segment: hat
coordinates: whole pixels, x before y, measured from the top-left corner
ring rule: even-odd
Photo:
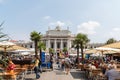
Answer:
[[[112,63],[114,63],[114,60],[109,61]]]

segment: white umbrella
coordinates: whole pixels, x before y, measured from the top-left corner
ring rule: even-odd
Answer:
[[[103,47],[99,47],[94,49],[97,49],[95,50],[105,51],[109,51],[120,52],[120,49],[111,48]]]
[[[4,47],[2,48],[6,47],[9,47],[15,45],[17,45],[13,43],[8,41],[3,41],[1,42],[0,43],[0,47]]]
[[[29,52],[22,52],[19,54],[24,55],[29,55],[31,53]]]
[[[15,45],[17,45],[13,43],[8,41],[3,41],[1,42],[0,43],[0,47],[4,49],[5,55],[6,57],[6,49],[11,47]]]

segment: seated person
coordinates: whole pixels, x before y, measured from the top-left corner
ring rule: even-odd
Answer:
[[[108,64],[108,69],[112,67],[114,67],[116,70],[117,66],[112,59],[110,62],[110,64]]]
[[[120,75],[119,72],[115,70],[114,66],[111,66],[108,71],[105,72],[105,76],[107,76],[108,80],[111,80],[120,79]]]
[[[11,58],[8,63],[8,65],[6,69],[6,70],[10,72],[14,72],[15,66],[16,65],[12,62]]]
[[[99,67],[102,69],[102,73],[105,74],[105,73],[108,68],[107,64],[106,64],[103,62],[102,62]]]
[[[6,69],[6,72],[11,74],[11,76],[5,78],[8,80],[11,79],[13,80],[16,80],[16,75],[14,74],[15,64],[11,61],[13,60],[9,59],[8,65]]]
[[[96,69],[96,65],[95,67],[94,63],[93,61],[91,65],[89,65],[89,69],[91,70],[95,70]]]

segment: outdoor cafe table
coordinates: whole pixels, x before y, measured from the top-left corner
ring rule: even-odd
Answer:
[[[17,80],[17,77],[18,75],[26,70],[26,68],[15,68],[14,72],[10,73],[12,72],[7,72],[7,71],[0,73],[0,76],[4,79],[5,77],[5,80],[12,80],[10,79],[15,80]],[[22,80],[23,80],[24,76],[22,74]]]
[[[115,69],[119,72],[120,72],[120,68]]]

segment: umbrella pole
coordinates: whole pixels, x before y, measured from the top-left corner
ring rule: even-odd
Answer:
[[[4,49],[4,55],[6,58],[6,46]]]
[[[103,50],[102,52],[102,63],[103,61]]]

